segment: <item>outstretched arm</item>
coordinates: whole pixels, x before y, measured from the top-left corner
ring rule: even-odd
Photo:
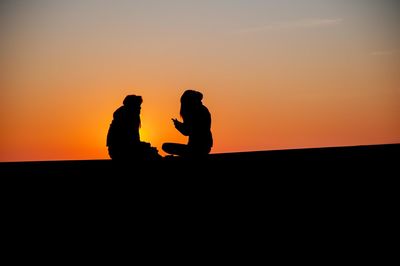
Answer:
[[[179,121],[175,118],[172,119],[172,120],[176,129],[182,134],[186,136],[190,135],[189,134],[189,129],[186,124],[183,123]]]

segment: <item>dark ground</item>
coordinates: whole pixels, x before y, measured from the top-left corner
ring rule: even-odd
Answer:
[[[187,161],[175,158],[154,162],[120,164],[107,160],[32,162],[0,163],[3,233],[10,234],[6,241],[8,247],[24,244],[30,249],[37,247],[39,241],[45,241],[48,245],[45,250],[59,250],[60,243],[69,243],[65,256],[70,256],[70,247],[76,247],[86,254],[88,246],[102,245],[106,250],[118,243],[139,243],[146,247],[148,242],[156,243],[164,248],[171,247],[173,240],[178,240],[187,249],[192,242],[206,243],[220,252],[221,246],[238,248],[239,254],[246,247],[261,253],[275,253],[274,249],[264,248],[264,243],[268,243],[276,249],[283,249],[283,254],[279,258],[293,257],[299,262],[305,252],[294,253],[286,246],[292,246],[294,250],[306,249],[311,258],[322,255],[324,260],[331,260],[341,254],[351,254],[356,262],[362,258],[369,259],[381,249],[386,253],[395,252],[395,235],[398,225],[398,191],[400,144],[266,151],[220,154],[212,154],[204,161]],[[387,255],[380,255],[376,257],[380,263]]]
[[[211,179],[218,180],[228,178],[244,178],[270,179],[288,175],[292,176],[303,177],[310,175],[323,177],[334,174],[339,178],[344,175],[358,175],[369,174],[381,176],[397,176],[400,154],[400,144],[387,144],[383,145],[355,146],[299,149],[210,154],[207,159],[197,160],[186,160],[178,158],[164,158],[160,161],[150,162],[143,162],[117,163],[110,160],[45,161],[31,162],[12,162],[0,163],[0,177],[37,178],[67,178],[71,179],[80,178],[127,178],[138,181],[148,178],[156,179],[163,178],[172,179],[176,178],[197,179]]]

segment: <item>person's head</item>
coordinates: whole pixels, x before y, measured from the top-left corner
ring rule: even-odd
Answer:
[[[141,105],[143,101],[141,96],[133,95],[127,95],[124,100],[123,103],[123,105],[129,108],[139,109],[140,110]]]
[[[181,116],[184,120],[190,116],[199,106],[203,106],[202,105],[203,94],[200,92],[195,90],[187,89],[182,95],[180,101],[181,101],[181,105],[180,114]]]
[[[181,103],[184,104],[200,104],[203,98],[203,94],[201,92],[194,90],[188,89],[182,94],[181,99]]]
[[[142,97],[141,96],[133,95],[127,95],[123,101],[123,105],[125,109],[126,110],[130,113],[129,114],[134,116],[136,120],[139,124],[139,128],[141,126],[140,115],[141,105],[143,101]]]

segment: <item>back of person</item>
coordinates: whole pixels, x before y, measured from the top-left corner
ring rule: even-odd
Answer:
[[[139,132],[140,120],[139,115],[131,112],[129,110],[126,106],[121,106],[115,111],[113,115],[113,119],[110,125],[109,131],[107,137],[107,146],[118,146],[130,144],[131,145],[140,142]]]
[[[213,140],[211,130],[211,116],[209,110],[203,105],[196,108],[193,112],[193,116],[189,116],[185,121],[185,123],[188,123],[192,129],[191,128],[191,133],[188,140],[188,146],[192,148],[192,149],[201,153],[209,153],[213,145]]]

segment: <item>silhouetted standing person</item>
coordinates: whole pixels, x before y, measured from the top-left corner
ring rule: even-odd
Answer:
[[[202,101],[203,97],[203,93],[193,90],[186,90],[180,98],[181,103],[180,114],[184,122],[181,122],[176,119],[172,119],[175,127],[179,132],[188,137],[188,144],[168,143],[163,143],[162,149],[167,153],[187,157],[200,157],[209,154],[213,145],[213,140],[211,130],[211,116],[207,107],[203,105]]]
[[[113,119],[110,125],[107,136],[107,143],[109,155],[113,160],[145,159],[151,158],[150,159],[159,157],[157,150],[148,143],[140,141],[139,129],[141,125],[140,113],[141,109],[141,105],[143,101],[141,96],[133,95],[129,95],[125,97],[122,106],[117,109],[113,114]]]

